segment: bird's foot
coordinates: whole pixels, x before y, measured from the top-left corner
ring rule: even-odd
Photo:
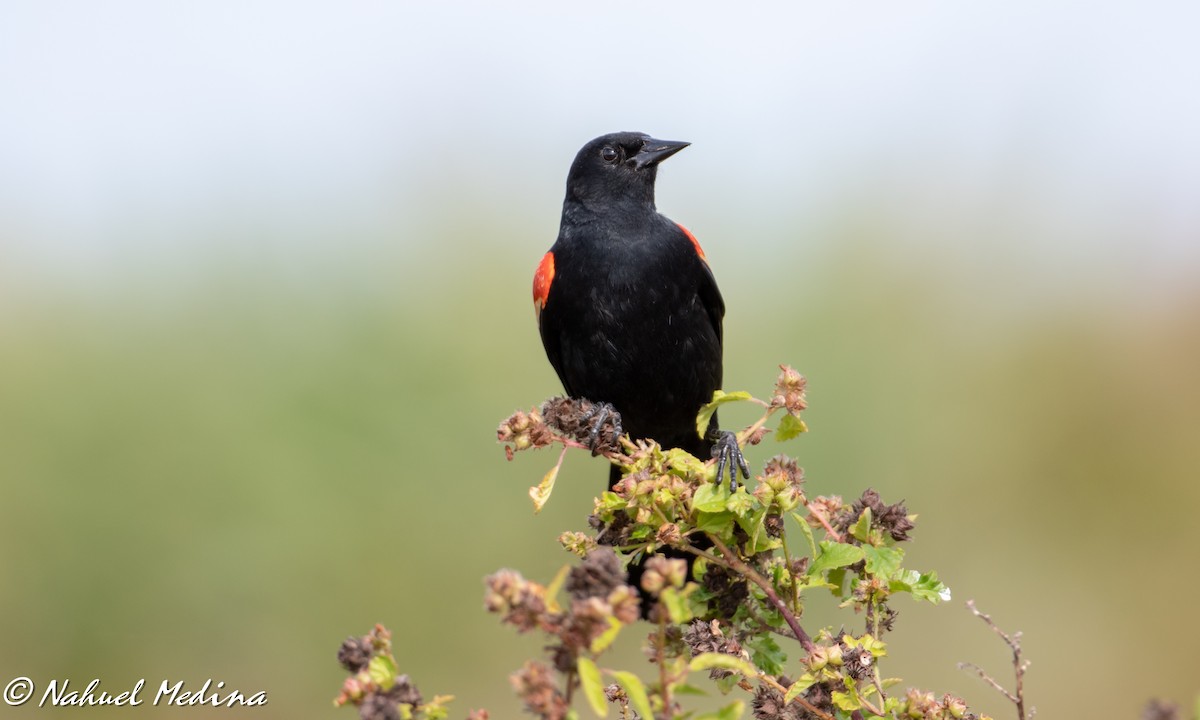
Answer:
[[[744,479],[748,479],[750,475],[749,466],[741,450],[737,440],[736,434],[730,431],[717,431],[713,438],[712,457],[717,459],[717,467],[716,480],[720,484],[727,469],[728,471],[731,493],[736,492],[738,486],[737,475],[739,469]]]
[[[590,427],[587,436],[587,444],[591,451],[592,456],[598,455],[602,446],[615,450],[623,432],[620,414],[610,402],[594,403],[579,416],[579,423],[581,427]],[[611,443],[601,436],[606,424],[611,424]]]

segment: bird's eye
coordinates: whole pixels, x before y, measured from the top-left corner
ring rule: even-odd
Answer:
[[[619,155],[617,150],[610,146],[605,146],[601,152],[601,156],[604,161],[610,163],[614,162],[618,159]]]

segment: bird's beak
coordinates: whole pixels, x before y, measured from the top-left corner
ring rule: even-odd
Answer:
[[[654,166],[691,144],[687,142],[662,140],[651,138],[647,138],[641,150],[631,158],[634,167],[639,170],[648,167]]]

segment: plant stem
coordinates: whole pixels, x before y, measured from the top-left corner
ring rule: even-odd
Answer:
[[[793,612],[799,614],[799,590],[792,571],[792,558],[786,540],[785,533],[780,539],[785,558],[788,575],[791,580],[791,586],[792,590],[791,597],[791,605]]]
[[[811,639],[800,625],[795,615],[781,599],[770,583],[757,572],[734,554],[720,539],[710,532],[705,534],[723,555],[719,558],[709,553],[692,547],[686,543],[681,545],[682,549],[716,563],[737,571],[760,588],[779,612],[791,629],[796,639],[806,651],[811,653],[815,647]]]
[[[659,668],[659,675],[661,694],[663,705],[663,720],[670,720],[672,703],[670,683],[668,682],[666,664],[666,616],[665,607],[659,607],[658,649],[657,658]]]
[[[737,434],[737,438],[739,445],[744,445],[747,439],[764,426],[767,421],[778,409],[771,406],[763,401],[756,401],[767,407],[766,412],[753,424],[747,427]]]

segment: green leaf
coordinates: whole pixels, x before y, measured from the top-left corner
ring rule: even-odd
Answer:
[[[797,417],[789,413],[782,417],[774,435],[776,441],[786,441],[794,438],[807,431],[807,427],[805,423]]]
[[[895,547],[876,547],[867,545],[863,547],[865,555],[865,569],[868,574],[875,575],[885,579],[889,579],[896,574],[900,568],[904,555],[903,549]]]
[[[871,525],[873,517],[871,509],[868,507],[863,510],[858,519],[850,528],[850,532],[852,536],[862,542],[869,542]]]
[[[582,688],[590,706],[598,716],[605,717],[607,713],[607,702],[600,671],[594,662],[590,658],[582,657],[577,660],[577,668]]]
[[[630,534],[630,539],[636,541],[645,539],[655,532],[654,528],[646,525],[638,525]]]
[[[666,451],[664,455],[674,474],[684,477],[706,477],[710,471],[704,462],[684,450],[674,448]]]
[[[687,622],[692,619],[692,615],[689,602],[686,594],[680,592],[673,587],[664,588],[659,597],[660,600],[666,608],[672,623],[677,624],[681,624]]]
[[[372,658],[369,662],[367,670],[368,674],[372,681],[378,685],[385,691],[390,690],[393,685],[398,674],[398,669],[392,657],[387,654],[380,654]]]
[[[772,636],[765,634],[760,635],[753,635],[743,643],[750,650],[752,662],[764,672],[770,675],[781,675],[788,657]]]
[[[816,683],[816,677],[810,672],[805,672],[789,687],[784,697],[784,704],[790,703],[794,699],[805,692]]]
[[[911,570],[904,573],[899,578],[891,580],[888,588],[894,592],[910,592],[915,598],[936,604],[951,599],[951,590],[939,581],[935,570],[923,575]]]
[[[647,720],[653,720],[654,716],[645,687],[641,681],[634,673],[625,671],[608,671],[625,691],[633,707],[641,717]]]
[[[693,657],[689,663],[689,670],[694,671],[708,670],[718,668],[738,672],[745,676],[752,678],[756,677],[758,673],[757,669],[751,662],[736,656],[714,652],[706,652]]]
[[[555,464],[545,475],[539,485],[530,488],[529,494],[534,504],[535,514],[539,513],[548,501],[554,486],[561,464]]]
[[[675,695],[683,695],[707,697],[710,694],[704,690],[688,684],[683,684],[675,686],[674,691]]]
[[[821,541],[820,546],[821,552],[814,560],[810,567],[809,574],[817,574],[833,569],[848,566],[856,563],[864,558],[864,551],[862,547],[848,544],[829,541]]]
[[[594,654],[599,654],[608,648],[615,640],[623,626],[621,622],[614,617],[609,616],[608,619],[609,627],[592,641],[589,649]]]
[[[754,399],[749,393],[742,391],[727,393],[719,389],[714,392],[712,400],[701,408],[697,416],[696,426],[698,436],[702,438],[706,435],[709,424],[718,407],[727,403]]]
[[[796,513],[791,513],[792,517],[797,521],[810,547],[811,555],[814,559],[818,553],[816,542],[812,529],[805,518]]]
[[[732,513],[726,512],[711,513],[705,512],[700,512],[696,522],[696,528],[701,531],[714,533],[722,536],[733,524],[735,517]]]
[[[726,503],[730,496],[727,486],[723,483],[706,483],[696,489],[692,497],[692,508],[697,511],[715,513],[726,510]]]
[[[861,701],[856,693],[836,691],[832,692],[833,703],[841,710],[847,712],[852,712],[862,708]]]
[[[741,678],[740,674],[733,673],[717,679],[713,681],[721,695],[729,695],[733,689],[737,687]]]
[[[740,518],[744,517],[755,506],[757,499],[753,496],[747,493],[742,485],[737,492],[728,497],[725,503],[725,509],[729,510]]]
[[[626,508],[630,502],[610,490],[602,493],[600,499],[600,503],[598,509],[603,510],[614,510]]]

